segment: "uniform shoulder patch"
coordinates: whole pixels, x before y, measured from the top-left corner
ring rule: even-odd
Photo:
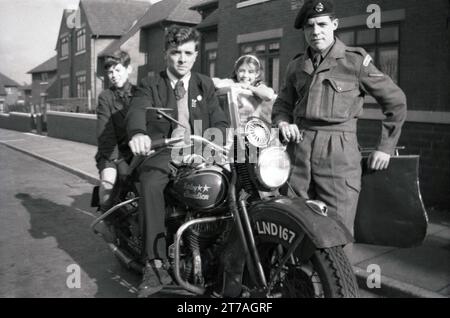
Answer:
[[[371,56],[368,54],[367,54],[364,59],[363,62],[363,66],[366,67],[369,65],[372,60]]]
[[[344,49],[349,52],[353,52],[358,54],[362,56],[366,56],[367,54],[367,53],[363,48],[357,47],[348,47],[348,46]]]

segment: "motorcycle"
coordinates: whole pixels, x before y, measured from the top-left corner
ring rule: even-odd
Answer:
[[[391,158],[389,169],[382,171],[373,171],[367,168],[367,156],[362,156],[362,184],[354,227],[354,239],[343,224],[327,216],[327,207],[323,202],[281,195],[279,190],[288,185],[291,164],[284,148],[277,141],[277,136],[271,133],[269,124],[262,118],[251,118],[243,124],[239,112],[239,92],[232,88],[218,95],[219,100],[233,128],[237,128],[223,148],[200,136],[191,136],[190,141],[204,144],[225,160],[205,161],[198,164],[170,162],[171,178],[165,192],[167,239],[170,271],[178,286],[194,294],[231,297],[305,298],[316,297],[358,297],[358,288],[351,264],[342,249],[349,242],[398,247],[411,247],[420,245],[426,236],[428,220],[420,192],[418,172],[419,156],[413,155],[402,156],[397,154]],[[92,223],[91,229],[104,238],[113,253],[125,267],[143,273],[143,233],[139,219],[139,195],[136,184],[136,169],[146,158],[135,157],[131,163],[125,178],[118,181],[116,203]],[[157,150],[179,143],[182,138],[171,138],[152,142],[152,148]],[[162,109],[155,109],[161,117],[177,122]],[[105,223],[109,224],[106,234],[98,229]],[[362,149],[363,153],[370,153],[371,149]]]
[[[165,191],[167,236],[168,240],[169,269],[177,285],[196,295],[217,295],[231,297],[305,298],[316,297],[358,297],[358,286],[350,263],[343,251],[343,246],[353,241],[352,236],[342,224],[328,217],[326,204],[318,201],[280,195],[278,190],[287,183],[291,167],[290,159],[284,148],[273,143],[273,137],[269,125],[261,118],[250,118],[243,129],[238,129],[228,146],[221,147],[200,136],[190,136],[191,142],[200,142],[227,160],[205,161],[197,164],[170,162],[171,176]],[[126,267],[142,273],[143,237],[139,221],[139,194],[136,187],[135,170],[145,158],[135,157],[131,163],[127,176],[121,183],[117,203],[93,222],[91,226],[94,232],[104,238],[113,253]],[[181,142],[179,137],[152,142],[152,149],[157,150]],[[111,235],[102,234],[98,228],[101,223],[108,223]],[[165,117],[172,118],[161,110],[156,111]]]

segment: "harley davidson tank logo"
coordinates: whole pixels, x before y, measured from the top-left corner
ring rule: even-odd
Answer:
[[[265,221],[256,221],[256,225],[258,234],[274,236],[279,238],[290,243],[292,243],[293,239],[296,237],[296,233],[289,229],[282,226],[282,225],[271,222]]]
[[[185,184],[184,185],[184,190],[185,190],[183,194],[184,197],[189,198],[200,200],[209,200],[210,195],[205,193],[208,193],[210,188],[207,184],[203,185],[195,185],[191,183],[187,183]]]

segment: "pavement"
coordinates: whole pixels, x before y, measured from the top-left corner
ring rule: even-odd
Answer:
[[[450,294],[450,211],[443,211],[428,209],[429,221],[426,238],[420,246],[412,248],[399,248],[360,244],[354,244],[352,253],[351,260],[360,288],[367,290],[382,297],[397,298],[448,298]],[[0,129],[0,143],[6,146],[39,159],[78,176],[94,184],[99,180],[94,158],[96,151],[96,146],[29,133]],[[377,277],[373,275],[375,267],[375,273],[381,274]]]

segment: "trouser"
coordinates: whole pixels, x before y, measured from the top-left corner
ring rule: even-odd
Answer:
[[[164,190],[169,181],[169,175],[170,171],[168,167],[168,163],[170,159],[170,153],[162,153],[147,160],[139,170],[139,178],[141,186],[140,194],[141,198],[140,205],[143,219],[145,235],[145,248],[148,259],[167,259],[166,235],[165,220],[165,209]]]
[[[298,196],[307,199],[317,199],[327,204],[329,216],[344,224],[353,236],[353,229],[361,183],[361,156],[358,146],[356,133],[350,132],[315,130],[305,130],[303,140],[298,144],[292,143],[287,147],[293,164],[293,169],[290,179],[290,184]]]

